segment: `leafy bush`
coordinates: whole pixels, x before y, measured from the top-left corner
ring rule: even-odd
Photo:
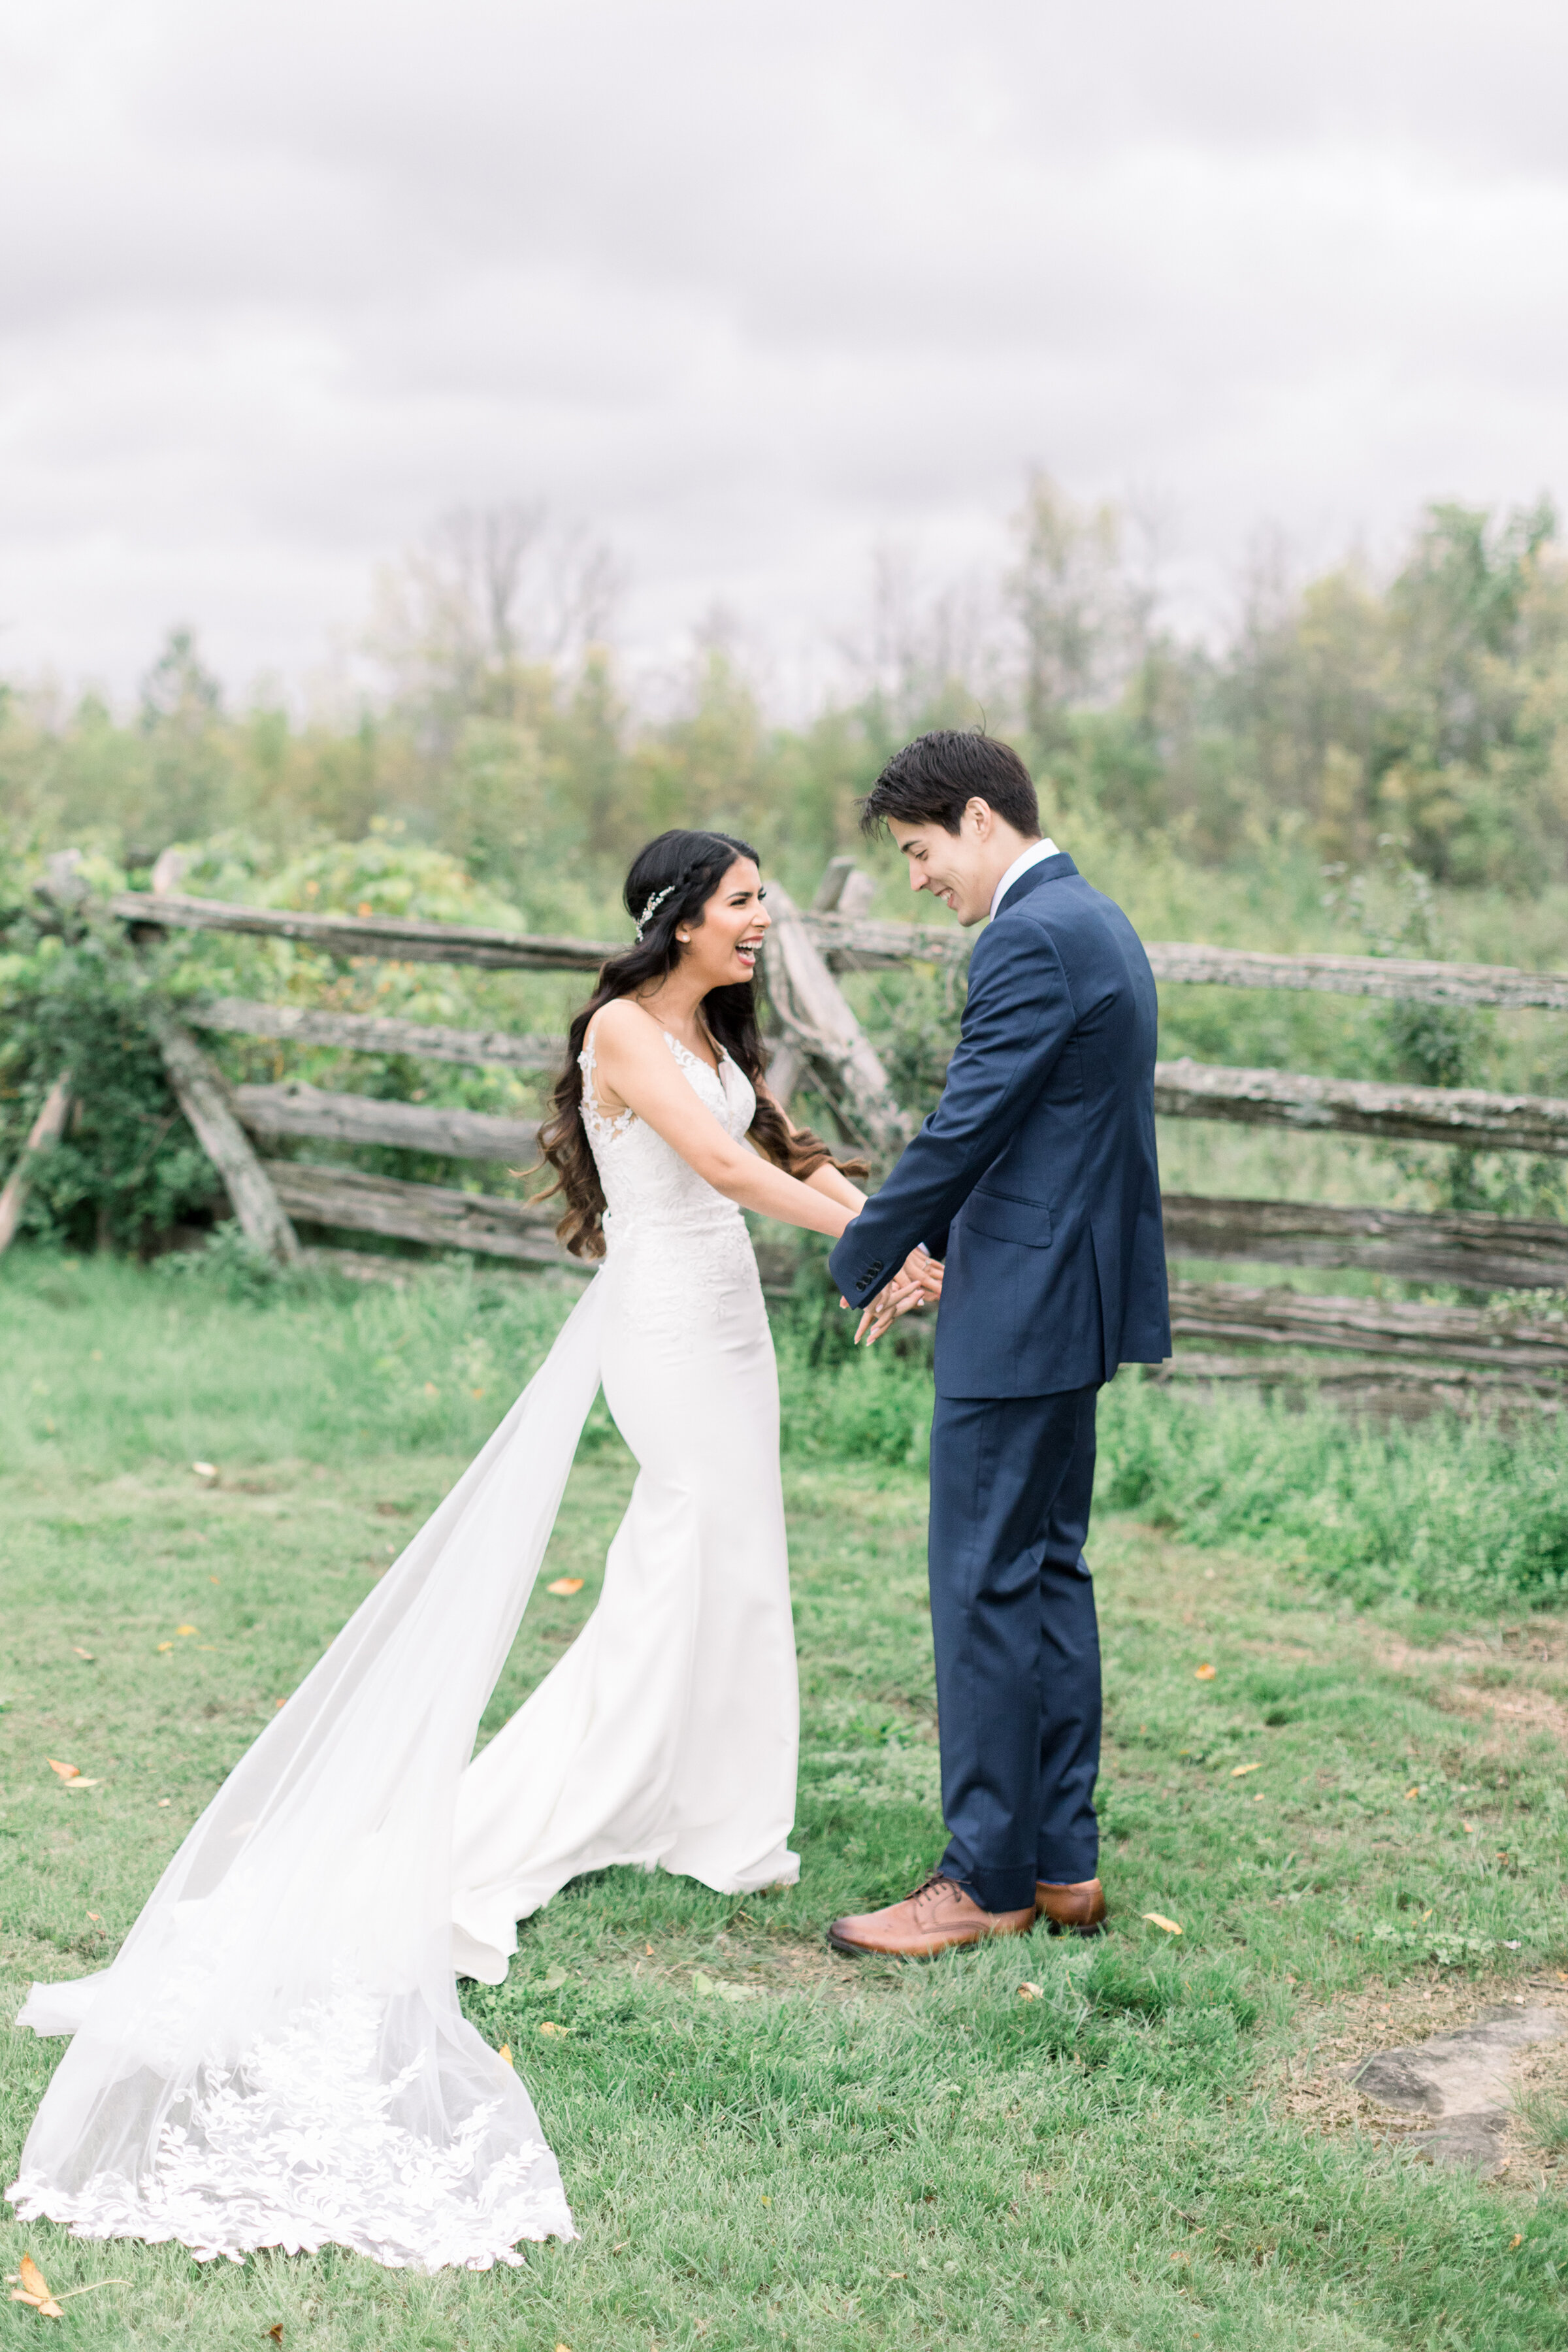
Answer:
[[[69,937],[42,935],[25,919],[11,925],[9,952],[0,953],[0,1147],[7,1167],[21,1148],[43,1099],[62,1073],[69,1073],[74,1108],[66,1136],[37,1157],[24,1215],[25,1231],[72,1244],[142,1248],[180,1222],[205,1214],[223,1196],[221,1182],[172,1096],[149,1020],[155,995],[150,976],[127,951],[116,929],[89,920],[71,924]]]

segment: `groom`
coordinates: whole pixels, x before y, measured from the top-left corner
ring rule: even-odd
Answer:
[[[936,1343],[929,1558],[947,1847],[933,1877],[904,1902],[833,1923],[829,1940],[843,1952],[918,1956],[1034,1927],[1095,1934],[1104,1919],[1094,1801],[1100,1730],[1100,1655],[1092,1585],[1083,1553],[1093,1486],[1096,1395],[1122,1361],[1161,1361],[1171,1345],[1152,1092],[1158,1005],[1150,965],[1131,924],[1041,833],[1035,786],[1016,751],[981,733],[942,730],[921,736],[889,761],[860,811],[868,835],[886,825],[909,864],[911,887],[942,900],[967,928],[991,919],[973,952],[963,1028],[938,1108],[830,1255],[831,1273],[874,1339],[918,1286],[905,1261],[920,1247],[946,1262]]]

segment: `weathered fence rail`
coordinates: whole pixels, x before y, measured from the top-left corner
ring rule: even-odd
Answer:
[[[1155,1109],[1166,1117],[1217,1119],[1489,1150],[1520,1150],[1542,1155],[1568,1156],[1568,1100],[1467,1089],[1394,1086],[1374,1081],[1332,1079],[1279,1071],[1205,1065],[1180,1060],[1155,1066]]]
[[[479,1066],[510,1066],[532,1071],[557,1068],[565,1049],[563,1037],[495,1030],[479,1032],[397,1018],[326,1011],[228,998],[213,1001],[188,1014],[194,1027],[279,1042]]]
[[[594,971],[618,948],[613,943],[376,916],[363,917],[279,910],[165,893],[125,892],[110,898],[110,911],[132,928],[190,929],[289,940],[347,959],[372,957],[405,961],[457,962],[490,969],[519,971]]]
[[[1162,1202],[1166,1244],[1173,1255],[1331,1269],[1350,1268],[1393,1277],[1487,1290],[1520,1288],[1568,1289],[1568,1224],[1510,1219],[1479,1213],[1442,1215],[1356,1206],[1166,1194]]]
[[[327,1092],[298,1080],[275,1084],[240,1086],[234,1090],[234,1101],[242,1125],[255,1137],[268,1139],[310,1139],[357,1145],[382,1145],[495,1163],[534,1159],[538,1122],[457,1108],[422,1105],[362,1095]]]
[[[1156,978],[1168,982],[1318,992],[1399,1001],[1568,1010],[1568,975],[1533,972],[1512,968],[1388,958],[1269,953],[1158,941],[1146,949]]]
[[[595,971],[617,944],[372,916],[357,917],[261,908],[176,895],[125,892],[110,900],[110,911],[132,926],[201,929],[295,940],[342,957],[374,956],[405,961],[463,962],[494,969]],[[1310,991],[1395,1000],[1568,1010],[1568,974],[1541,973],[1507,967],[1321,954],[1282,954],[1153,941],[1146,947],[1156,979],[1170,982]],[[963,966],[968,961],[973,940],[955,926],[913,924],[804,908],[798,917],[822,957],[835,970],[889,968],[914,962]]]
[[[291,1217],[326,1227],[408,1240],[440,1249],[457,1249],[527,1263],[591,1269],[570,1258],[553,1236],[558,1208],[467,1193],[454,1189],[373,1175],[350,1167],[324,1167],[283,1160],[263,1162],[283,1206]]]
[[[1454,1360],[1534,1372],[1568,1370],[1568,1321],[1429,1303],[1356,1299],[1230,1284],[1209,1286],[1176,1281],[1170,1286],[1173,1334],[1429,1360],[1436,1353]]]
[[[1155,1066],[1155,1108],[1165,1117],[1215,1119],[1551,1156],[1568,1156],[1568,1100],[1310,1076],[1182,1061]],[[792,1084],[806,1067],[851,1127],[859,1121],[875,1143],[895,1150],[912,1129],[893,1099],[881,1066],[836,986],[831,1003],[818,982],[815,995],[797,989],[784,961],[792,940],[783,925],[767,971],[782,1025]],[[254,1008],[268,1018],[252,1028],[248,1006],[226,999],[188,1016],[195,1027],[423,1057],[423,1024],[341,1014],[293,1016],[292,1008]],[[565,1040],[535,1034],[519,1040],[522,1054],[495,1051],[501,1033],[470,1033],[431,1027],[432,1059],[542,1069],[558,1067]],[[314,1127],[274,1130],[304,1135],[326,1132]]]

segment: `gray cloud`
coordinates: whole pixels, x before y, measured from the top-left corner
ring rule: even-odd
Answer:
[[[801,0],[786,12],[719,0],[436,1],[22,0],[0,30],[0,664],[132,681],[172,616],[192,617],[232,678],[271,667],[298,679],[364,610],[372,565],[450,503],[536,493],[608,534],[631,560],[633,649],[658,656],[717,600],[787,650],[826,641],[857,609],[874,540],[911,543],[932,575],[994,559],[1024,465],[1038,460],[1086,494],[1151,485],[1174,517],[1177,583],[1193,613],[1215,610],[1250,531],[1272,516],[1320,561],[1357,531],[1384,547],[1427,494],[1521,499],[1563,479],[1568,169],[1559,126],[1568,17],[1526,0],[1280,0],[1265,11],[1237,0],[1131,1],[1095,15],[1035,0],[986,0],[958,13],[919,0]]]

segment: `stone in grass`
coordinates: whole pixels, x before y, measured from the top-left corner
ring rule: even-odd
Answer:
[[[1554,2010],[1508,2005],[1485,2011],[1472,2026],[1458,2028],[1415,2045],[1374,2053],[1351,2073],[1352,2086],[1378,2105],[1436,2119],[1436,2128],[1415,2137],[1407,2145],[1440,2165],[1470,2164],[1487,2174],[1498,2170],[1502,2161],[1502,2143],[1511,2110],[1510,2076],[1517,2052],[1568,2033],[1568,2017]]]

